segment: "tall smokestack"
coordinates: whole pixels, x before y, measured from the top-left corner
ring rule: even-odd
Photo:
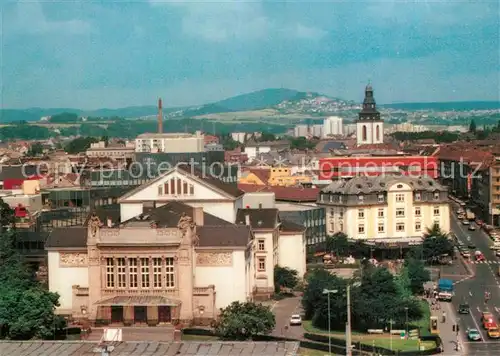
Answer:
[[[162,106],[162,100],[163,99],[159,98],[158,103],[158,133],[163,133],[163,123]]]

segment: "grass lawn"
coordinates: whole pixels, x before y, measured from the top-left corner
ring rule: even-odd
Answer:
[[[391,338],[389,334],[368,334],[352,331],[352,341],[354,344],[359,343],[377,346],[389,349],[391,348]],[[418,340],[409,340],[401,339],[399,335],[392,335],[392,350],[408,351],[419,350],[419,344]],[[421,335],[429,335],[429,324],[430,310],[428,305],[426,302],[422,301],[423,316],[421,320],[413,323],[409,326],[409,330],[419,328]],[[303,321],[303,326],[306,332],[328,336],[328,331],[316,328],[312,325],[311,321]],[[332,331],[331,333],[332,337],[343,339],[345,337],[345,333],[340,331]],[[434,342],[424,342],[421,345],[428,349],[435,346]]]
[[[316,350],[305,348],[299,348],[298,353],[299,355],[308,356],[323,356],[328,355],[328,352],[327,352]]]

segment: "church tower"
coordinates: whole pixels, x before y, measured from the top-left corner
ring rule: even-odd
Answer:
[[[382,144],[384,135],[383,126],[383,121],[380,116],[380,114],[377,110],[372,87],[369,83],[365,89],[365,97],[363,103],[362,109],[359,114],[356,124],[357,145],[372,144]]]

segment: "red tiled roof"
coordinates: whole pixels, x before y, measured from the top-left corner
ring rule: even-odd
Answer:
[[[376,150],[374,149],[383,150],[395,150],[396,148],[394,144],[390,143],[384,143],[380,144],[365,144],[356,146],[350,149],[355,150]]]
[[[442,146],[437,154],[438,160],[461,161],[472,166],[476,167],[480,166],[480,168],[485,169],[490,167],[493,162],[494,162],[495,158],[490,149],[485,149],[479,148],[471,144],[467,143],[458,143],[452,145]]]
[[[250,168],[246,170],[252,173],[259,178],[265,185],[269,181],[270,175],[270,169],[266,168]]]
[[[315,202],[321,189],[317,188],[290,187],[274,186],[264,185],[238,184],[238,188],[243,191],[248,193],[255,192],[271,192],[275,194],[275,199],[281,201],[304,202]]]

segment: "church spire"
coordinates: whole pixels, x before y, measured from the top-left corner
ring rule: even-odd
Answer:
[[[376,106],[376,102],[374,98],[373,90],[370,80],[365,88],[365,94],[362,106],[362,110],[360,111],[358,120],[363,121],[380,120],[380,114],[377,110]]]

